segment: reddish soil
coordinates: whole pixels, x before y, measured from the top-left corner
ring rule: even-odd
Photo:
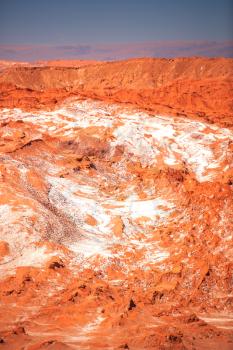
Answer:
[[[211,59],[201,58],[180,58],[176,59],[134,59],[126,61],[112,62],[101,62],[76,61],[75,68],[71,66],[73,61],[69,64],[65,61],[52,61],[39,66],[14,66],[5,70],[0,77],[0,107],[20,107],[29,109],[53,107],[62,100],[70,96],[81,96],[100,99],[108,101],[132,104],[155,113],[190,116],[202,118],[209,122],[215,122],[227,127],[232,126],[233,108],[232,98],[233,94],[233,60],[222,58]]]
[[[3,63],[0,78],[0,290],[0,350],[126,349],[135,350],[149,349],[168,350],[233,350],[233,200],[233,158],[232,59],[188,59],[142,59],[104,63],[54,62],[20,66]]]

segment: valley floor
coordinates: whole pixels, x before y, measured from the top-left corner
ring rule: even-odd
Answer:
[[[153,115],[139,109],[87,99],[68,98],[54,111],[27,112],[17,108],[4,108],[0,112],[0,349],[12,350],[119,349],[212,349],[229,350],[233,348],[233,280],[232,276],[233,260],[232,226],[233,219],[233,132],[229,129],[187,118]]]

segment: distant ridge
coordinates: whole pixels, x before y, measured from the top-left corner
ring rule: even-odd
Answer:
[[[196,57],[194,58],[160,59],[146,58],[141,58],[119,61],[107,62],[79,60],[70,60],[41,61],[36,64],[10,65],[6,64],[0,75],[0,90],[1,94],[0,103],[1,108],[7,106],[12,107],[17,105],[27,109],[34,108],[43,105],[47,108],[51,108],[69,96],[87,97],[123,103],[130,103],[155,113],[178,115],[185,115],[199,117],[211,122],[216,122],[228,127],[233,126],[233,107],[232,103],[233,87],[233,59],[225,58],[204,58]]]

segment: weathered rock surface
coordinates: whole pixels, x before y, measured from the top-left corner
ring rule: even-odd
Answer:
[[[20,107],[29,109],[53,107],[67,97],[77,95],[85,97],[102,99],[109,102],[118,102],[132,104],[155,113],[166,115],[180,115],[204,119],[209,122],[214,122],[227,127],[232,126],[233,110],[232,96],[233,92],[233,60],[224,58],[179,58],[175,59],[134,59],[116,62],[74,61],[74,66],[70,66],[66,61],[55,61],[42,63],[35,65],[11,66],[3,70],[0,76],[0,107]]]
[[[1,98],[0,127],[0,348],[8,350],[119,349],[215,349],[230,350],[233,346],[233,242],[232,238],[233,212],[233,151],[232,110],[225,96],[230,97],[230,91],[225,91],[225,84],[231,81],[231,61],[223,59],[209,60],[139,60],[122,63],[91,63],[78,69],[50,67],[4,67],[0,80],[3,93]],[[183,102],[178,99],[184,88],[191,92],[195,85],[203,88],[196,102],[183,100],[184,116],[178,110]],[[156,113],[153,90],[164,89],[159,101],[167,101],[174,94],[173,107],[166,109],[158,107],[162,115]],[[96,88],[102,78],[110,81],[115,83],[113,96],[108,96],[104,87]],[[82,76],[86,79],[82,93],[76,89]],[[140,99],[137,94],[145,81],[145,88]],[[117,100],[124,103],[127,98],[128,104],[112,103]],[[124,99],[119,91],[125,88]],[[205,96],[205,83],[208,88]],[[182,80],[176,79],[177,73]],[[94,96],[103,100],[97,101]]]

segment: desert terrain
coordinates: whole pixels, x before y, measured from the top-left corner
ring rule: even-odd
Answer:
[[[139,58],[112,62],[68,60],[41,61],[32,63],[0,61],[0,350],[90,350],[94,349],[167,350],[233,350],[233,97],[233,59],[195,57],[170,59]]]

